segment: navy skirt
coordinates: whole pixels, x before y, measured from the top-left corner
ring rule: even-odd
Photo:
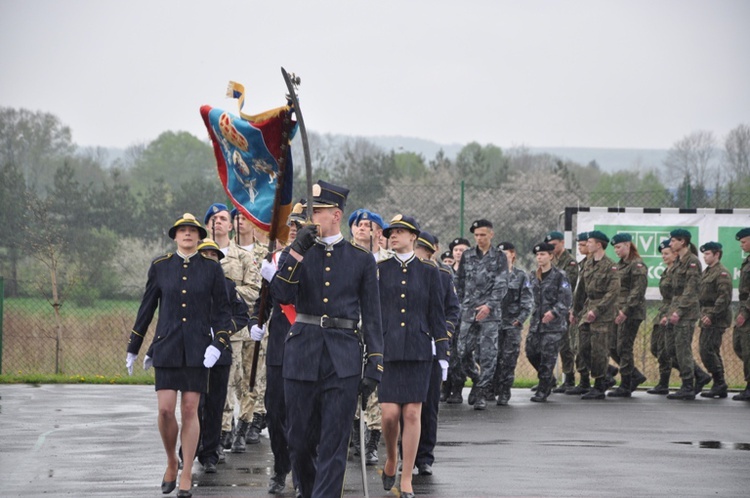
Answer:
[[[184,392],[193,392],[206,393],[207,389],[210,370],[203,367],[188,367],[184,366],[175,368],[163,367],[155,367],[155,390],[172,390]]]
[[[420,403],[426,401],[428,393],[432,361],[396,361],[390,362],[386,361],[380,383],[378,387],[378,394],[379,402],[404,404],[409,403]]]

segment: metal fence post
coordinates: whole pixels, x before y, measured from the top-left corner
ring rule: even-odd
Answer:
[[[459,229],[460,237],[464,238],[464,218],[465,196],[465,184],[463,180],[460,183],[460,212]]]
[[[3,346],[3,315],[4,293],[4,278],[0,275],[0,375],[3,371],[2,368]]]

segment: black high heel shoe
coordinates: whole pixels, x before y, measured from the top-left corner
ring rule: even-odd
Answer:
[[[190,489],[186,490],[179,489],[176,495],[179,498],[192,498],[192,493]]]
[[[176,483],[177,481],[175,477],[175,480],[171,481],[167,481],[163,480],[161,484],[161,490],[163,494],[168,494],[172,492],[176,487]]]
[[[389,491],[393,488],[395,484],[396,476],[395,474],[392,476],[387,475],[383,469],[382,477],[382,481],[384,490]]]

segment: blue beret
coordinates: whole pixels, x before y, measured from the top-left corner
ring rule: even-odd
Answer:
[[[658,247],[660,253],[665,249],[670,247],[671,240],[669,239],[664,239],[666,240],[662,240]]]
[[[456,246],[460,245],[464,245],[468,247],[472,246],[471,245],[470,241],[466,238],[458,237],[453,240],[449,245],[449,249],[452,251]]]
[[[493,228],[493,224],[488,220],[484,219],[480,219],[473,222],[470,228],[470,232],[473,233],[476,228],[483,228],[481,227]]]
[[[547,242],[543,242],[541,243],[536,245],[533,249],[533,253],[536,254],[539,252],[544,252],[553,253],[556,247],[552,245]]]
[[[435,247],[436,243],[435,237],[431,234],[425,231],[421,231],[417,239],[417,245],[425,248],[434,253],[436,249]]]
[[[395,228],[402,228],[410,231],[418,236],[419,236],[420,232],[419,226],[417,222],[414,218],[409,216],[404,216],[398,213],[391,221],[388,227],[384,229],[383,233],[386,238],[390,236],[391,230]]]
[[[714,252],[723,250],[722,249],[722,244],[717,242],[711,241],[700,246],[700,252],[710,251]]]
[[[613,246],[620,243],[625,242],[631,242],[632,238],[631,234],[627,233],[617,233],[617,234],[613,236],[610,243]]]
[[[356,210],[351,213],[348,219],[348,225],[351,229],[352,224],[354,224],[357,218],[361,213],[364,209],[365,208],[361,208]]]
[[[204,224],[208,224],[209,219],[214,215],[222,211],[229,211],[226,205],[221,203],[215,203],[210,206],[206,212],[204,219]]]
[[[516,249],[514,245],[510,242],[501,242],[497,247],[498,249],[503,251],[508,250],[514,250]]]
[[[577,235],[577,242],[584,242],[588,240],[588,232],[582,232]]]
[[[551,231],[545,236],[544,240],[545,242],[549,242],[553,240],[559,240],[563,241],[564,240],[564,236],[561,232],[557,231]]]
[[[383,229],[387,228],[388,226],[383,220],[379,214],[373,212],[366,209],[361,209],[356,219],[357,224],[364,220],[368,220],[378,225]]]
[[[736,235],[736,240],[740,240],[748,236],[750,236],[750,228],[744,228],[740,230],[739,230]]]
[[[684,238],[691,239],[691,236],[690,232],[685,229],[677,228],[679,229],[672,230],[670,233],[670,237],[679,238]]]
[[[599,240],[605,243],[605,244],[609,243],[609,239],[610,240],[608,236],[602,232],[598,230],[594,230],[587,233],[589,239],[594,239]]]

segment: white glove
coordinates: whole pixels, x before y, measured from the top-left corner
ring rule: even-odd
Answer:
[[[146,371],[150,369],[153,365],[153,360],[150,356],[146,355],[144,359],[143,365],[143,369]]]
[[[133,370],[133,366],[137,356],[136,354],[128,352],[126,358],[126,367],[129,375],[132,376]]]
[[[209,345],[206,350],[204,354],[204,360],[203,364],[205,368],[211,368],[215,365],[219,358],[221,354],[220,350],[213,345]]]
[[[261,268],[260,272],[262,277],[267,281],[270,282],[275,274],[277,269],[276,264],[268,261],[264,258],[262,261]]]
[[[442,371],[442,381],[447,381],[448,374],[449,362],[446,360],[441,360],[443,359],[439,360],[438,361]]]
[[[250,336],[252,340],[257,341],[261,341],[263,338],[265,334],[266,330],[265,325],[262,327],[257,326],[259,325],[253,325],[250,330]]]

